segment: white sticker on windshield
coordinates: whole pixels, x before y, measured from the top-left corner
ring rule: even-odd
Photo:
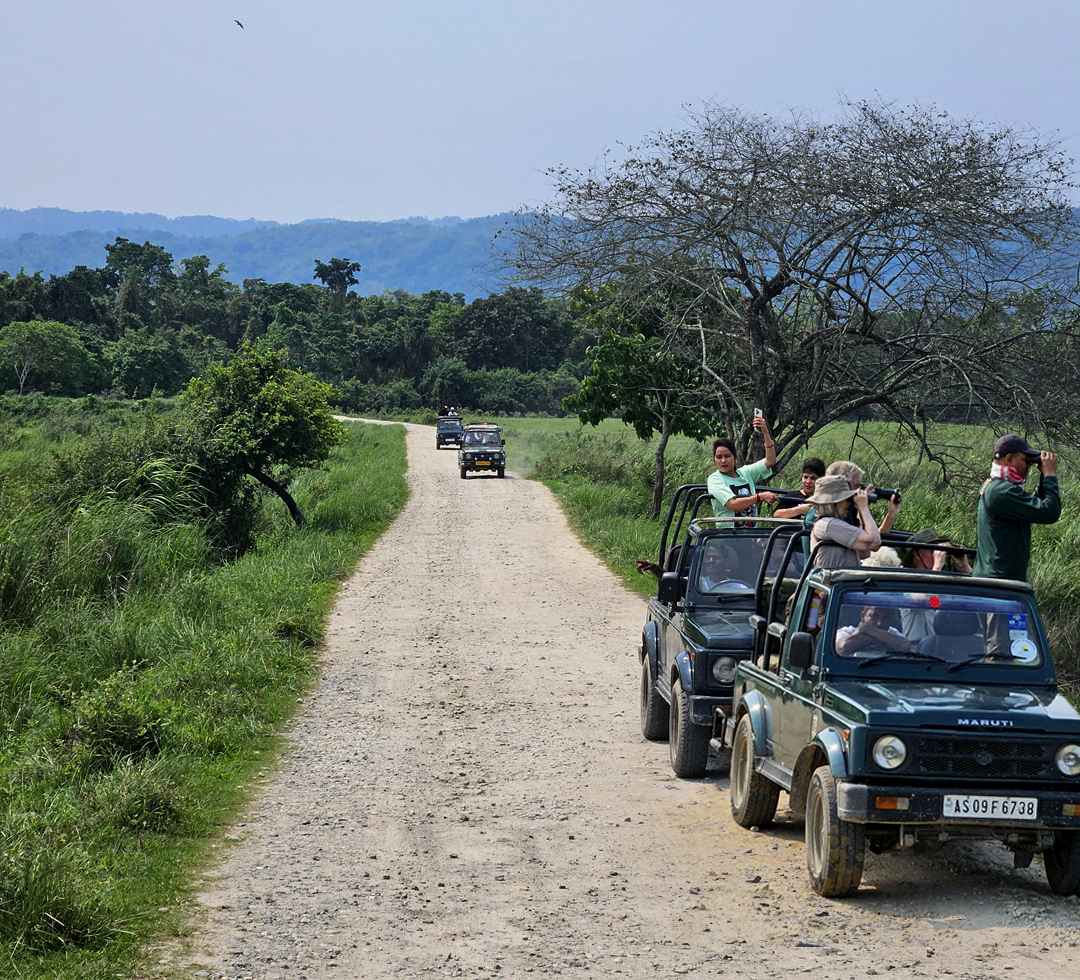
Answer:
[[[1011,652],[1014,659],[1027,663],[1032,663],[1038,658],[1038,652],[1034,643],[1026,638],[1012,640],[1011,648]]]

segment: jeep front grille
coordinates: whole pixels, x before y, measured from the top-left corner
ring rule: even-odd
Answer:
[[[1036,741],[1010,741],[964,737],[918,737],[914,747],[916,771],[929,775],[954,775],[964,777],[1008,778],[1013,777],[1035,778],[1056,776],[1049,745]]]

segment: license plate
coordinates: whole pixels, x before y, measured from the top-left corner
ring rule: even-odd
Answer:
[[[1038,802],[1036,798],[975,795],[945,795],[943,801],[943,818],[967,818],[982,819],[993,818],[1038,819]]]
[[[476,461],[475,464],[477,466],[489,466],[491,465],[489,461]]]

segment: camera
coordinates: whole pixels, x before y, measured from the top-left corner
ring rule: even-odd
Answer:
[[[868,502],[872,503],[878,501],[891,501],[900,493],[899,489],[894,489],[875,487],[874,491],[868,494]]]

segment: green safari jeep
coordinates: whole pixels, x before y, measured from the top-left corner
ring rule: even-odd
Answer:
[[[1031,587],[1026,583],[943,572],[861,568],[806,569],[786,613],[774,602],[767,615],[753,617],[755,658],[738,663],[731,712],[717,718],[713,739],[732,750],[730,806],[738,825],[764,827],[773,821],[781,791],[788,793],[790,810],[804,816],[809,883],[822,896],[846,896],[859,889],[866,851],[909,848],[917,842],[977,837],[997,841],[1013,852],[1015,867],[1025,867],[1040,853],[1051,891],[1062,895],[1080,894],[1080,715],[1058,691],[1052,657]]]

